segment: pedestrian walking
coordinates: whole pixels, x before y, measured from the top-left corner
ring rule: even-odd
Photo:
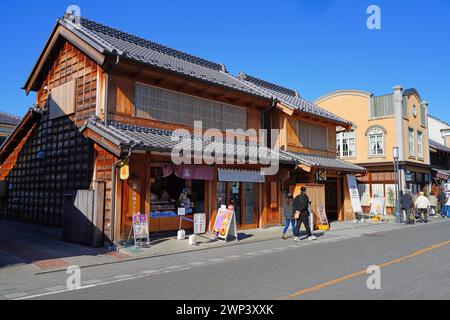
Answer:
[[[445,208],[444,212],[445,218],[450,218],[450,194],[448,193],[446,193],[446,201]]]
[[[413,211],[414,206],[413,199],[411,194],[411,190],[407,189],[406,189],[400,200],[401,204],[402,211],[405,211],[405,221],[404,219],[405,224],[414,224],[415,222],[415,215]]]
[[[312,234],[310,225],[309,220],[309,207],[310,203],[309,198],[306,193],[307,191],[306,187],[302,187],[300,195],[295,198],[293,202],[293,207],[296,223],[294,233],[294,241],[299,242],[300,240],[299,236],[300,234],[300,230],[302,223],[304,224],[307,232],[308,240],[316,240],[317,238]]]
[[[287,193],[285,201],[284,210],[285,222],[285,226],[282,233],[282,239],[286,241],[286,234],[289,228],[289,226],[291,226],[293,234],[295,233],[295,225],[296,223],[294,215],[293,204],[293,196],[291,193]]]
[[[440,213],[443,218],[447,218],[447,209],[446,204],[448,200],[448,197],[443,188],[441,186],[439,197],[440,209]]]
[[[428,198],[428,199],[430,203],[430,216],[435,216],[437,211],[438,205],[438,198],[433,194],[435,193],[431,192],[429,197]]]
[[[417,208],[420,218],[420,222],[423,223],[427,223],[428,221],[428,210],[430,207],[430,202],[426,196],[425,198],[424,192],[420,192],[419,196],[416,201],[415,203],[415,207]]]

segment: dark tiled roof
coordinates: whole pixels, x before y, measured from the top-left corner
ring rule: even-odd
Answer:
[[[269,90],[277,92],[281,94],[293,97],[300,97],[299,93],[295,90],[294,90],[280,86],[276,84],[271,83],[264,80],[259,79],[245,74],[241,72],[238,76],[239,79],[247,81],[252,83],[258,86]]]
[[[417,89],[413,88],[408,88],[403,91],[403,96],[408,96],[412,94],[416,94],[419,98],[419,100],[422,100],[420,95]]]
[[[284,158],[289,156],[293,162],[297,162],[308,166],[321,169],[336,170],[350,172],[364,172],[367,170],[362,167],[340,159],[313,154],[298,153],[283,150],[279,152],[281,152]]]
[[[82,131],[87,128],[92,130],[101,136],[107,139],[122,149],[127,149],[131,147],[136,150],[154,151],[167,153],[172,152],[175,147],[180,145],[180,141],[172,141],[173,131],[145,127],[118,123],[114,122],[110,122],[106,125],[102,122],[93,119],[89,119],[86,125],[79,129]],[[185,146],[190,146],[195,151],[202,151],[214,141],[224,144],[224,150],[231,150],[227,148],[231,148],[236,147],[235,152],[237,155],[239,150],[243,151],[238,147],[247,147],[244,152],[248,152],[247,159],[256,160],[261,159],[258,154],[257,144],[252,144],[235,141],[237,142],[226,141],[219,139],[214,140],[208,138],[184,134],[183,137],[183,143],[186,142]],[[265,161],[276,158],[276,154],[271,156],[270,152],[275,152],[267,150],[269,156],[263,158]],[[284,157],[279,160],[289,160]],[[177,133],[175,136],[178,137]]]
[[[59,19],[59,23],[68,28],[104,53],[115,55],[141,63],[184,75],[189,77],[246,93],[269,99],[267,95],[237,80],[228,73],[224,65],[215,63],[159,44],[93,21],[83,18],[77,23],[72,22],[68,17]]]
[[[314,115],[343,125],[351,125],[351,122],[337,116],[330,112],[325,110],[318,106],[317,106],[310,102],[303,99],[296,94],[294,90],[286,89],[275,84],[272,84],[268,82],[248,75],[244,73],[241,73],[236,77],[243,82],[248,84],[270,96],[275,100],[277,100],[285,104],[294,109]]]
[[[4,112],[0,112],[0,124],[13,125],[15,126],[16,125],[20,122],[20,117],[7,113]]]
[[[448,153],[450,153],[450,148],[446,147],[446,146],[438,142],[431,139],[429,141],[430,148],[431,147],[438,150]]]

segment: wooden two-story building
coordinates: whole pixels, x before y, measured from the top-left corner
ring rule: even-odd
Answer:
[[[183,202],[188,214],[205,213],[210,226],[220,205],[234,204],[239,229],[259,228],[282,223],[282,191],[298,182],[329,184],[328,199],[340,199],[329,210],[343,211],[345,197],[342,176],[345,172],[364,172],[363,168],[335,158],[335,126],[349,127],[350,123],[292,94],[270,88],[267,83],[243,76],[233,77],[222,65],[172,49],[81,17],[66,15],[59,20],[24,86],[27,93],[33,91],[37,93],[36,107],[31,108],[0,150],[0,179],[8,183],[8,195],[2,210],[3,216],[30,222],[66,227],[71,224],[69,240],[94,244],[128,239],[130,233],[132,216],[139,212],[149,214],[151,233],[179,230],[177,208],[187,195],[189,202]],[[239,133],[231,139],[220,137],[229,129],[253,130],[272,129],[282,130],[269,147],[279,146],[282,150],[267,148],[259,138]],[[213,144],[235,152],[232,159],[214,149],[207,160],[202,154]],[[282,169],[270,175],[263,175],[261,169],[270,167],[277,160]],[[186,147],[176,154],[186,161],[179,163],[174,160],[174,149],[181,145]],[[203,126],[199,130],[194,127],[194,121],[201,121]],[[182,227],[192,229],[192,222],[184,221]]]

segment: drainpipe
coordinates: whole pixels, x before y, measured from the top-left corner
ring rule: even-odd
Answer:
[[[276,101],[274,101],[276,100],[272,101],[272,105],[262,110],[261,115],[261,129],[265,129],[264,123],[265,121],[265,114],[275,107],[276,105]]]
[[[119,165],[124,161],[130,158],[131,155],[134,147],[135,147],[139,144],[138,143],[134,143],[129,149],[128,155],[124,158],[118,161],[112,165],[111,189],[111,193],[110,226],[110,249],[111,249],[116,246],[114,245],[115,239],[115,226],[116,204],[116,170]]]
[[[104,124],[107,125],[108,113],[108,105],[109,87],[109,72],[114,68],[112,67],[118,64],[120,61],[120,56],[117,56],[114,65],[109,67],[108,70],[107,72],[106,70],[106,77],[105,82],[106,80],[105,91],[105,100],[104,119]]]
[[[106,81],[105,90],[105,99],[104,116],[104,123],[107,127],[108,109],[108,105],[109,87],[109,74],[110,73],[106,72],[105,81]]]

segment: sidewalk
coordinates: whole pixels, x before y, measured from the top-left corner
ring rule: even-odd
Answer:
[[[189,245],[187,239],[182,241],[172,238],[165,238],[153,239],[150,248],[135,248],[131,246],[122,247],[115,251],[109,251],[104,248],[97,249],[80,245],[65,242],[61,240],[59,229],[47,227],[41,227],[3,220],[0,224],[0,271],[13,269],[19,272],[24,269],[35,274],[40,274],[65,270],[70,265],[76,265],[82,267],[97,266],[119,262],[150,258],[202,250],[240,245],[257,242],[280,239],[281,235],[281,227],[276,227],[265,229],[248,230],[239,232],[240,242],[233,241],[227,243],[216,241],[210,241],[207,236],[197,237],[197,245],[193,246]],[[371,232],[375,229],[383,230],[383,225],[391,229],[403,227],[392,222],[382,223],[367,222],[363,223],[348,222],[336,222],[331,225],[331,230],[325,234],[333,235],[350,233],[354,230],[366,229]],[[319,234],[324,232],[317,231],[314,233]],[[441,219],[435,217],[436,221]]]

